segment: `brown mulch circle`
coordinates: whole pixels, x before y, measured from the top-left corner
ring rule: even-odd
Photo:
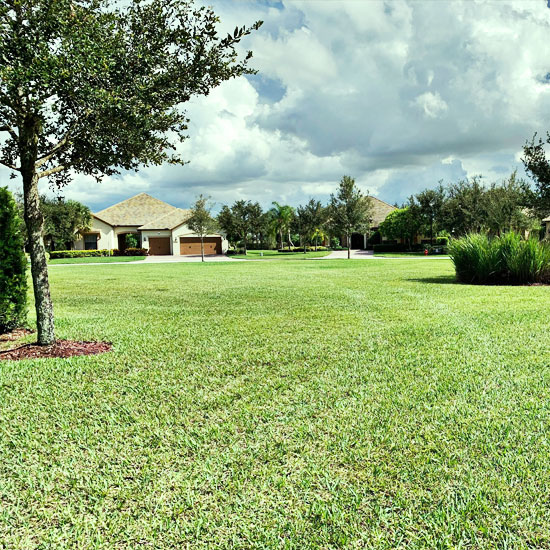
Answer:
[[[34,343],[26,344],[10,350],[0,351],[0,360],[17,360],[28,359],[51,358],[66,358],[75,356],[92,355],[108,352],[112,349],[112,344],[108,342],[88,342],[65,340],[58,340],[53,345],[47,346],[42,346]]]

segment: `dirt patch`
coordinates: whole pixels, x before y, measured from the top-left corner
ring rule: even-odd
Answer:
[[[0,360],[16,360],[29,359],[52,358],[66,358],[75,356],[92,355],[108,352],[112,349],[112,344],[107,342],[88,342],[65,340],[58,340],[53,345],[47,346],[41,346],[34,343],[27,344],[8,350],[0,351]]]

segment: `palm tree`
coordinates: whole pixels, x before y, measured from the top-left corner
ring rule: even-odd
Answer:
[[[285,205],[281,205],[275,201],[272,203],[275,207],[271,209],[272,215],[272,229],[279,235],[280,241],[280,249],[283,249],[283,234],[287,234],[289,250],[293,244],[290,235],[291,224],[294,218],[294,210],[291,206]]]

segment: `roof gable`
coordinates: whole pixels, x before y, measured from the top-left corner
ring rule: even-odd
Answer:
[[[138,228],[140,230],[171,230],[187,221],[191,215],[191,210],[175,208],[174,212],[170,212],[143,225]]]
[[[382,221],[384,221],[388,214],[397,208],[375,197],[370,196],[371,202],[373,208],[372,213],[372,219],[371,223],[372,227],[378,227]]]
[[[112,226],[141,226],[159,218],[179,210],[181,210],[165,202],[155,198],[145,193],[141,193],[137,195],[98,212],[93,215]]]

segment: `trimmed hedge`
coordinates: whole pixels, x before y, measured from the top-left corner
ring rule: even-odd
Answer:
[[[24,245],[22,231],[22,225],[16,204],[10,192],[5,188],[0,188],[0,333],[5,333],[25,324],[27,309],[27,277],[26,273],[27,261],[24,251]]]
[[[112,255],[115,256],[147,256],[148,254],[148,250],[144,248],[126,248],[125,250],[121,251],[118,249],[113,249],[112,251]]]
[[[103,257],[112,255],[111,250],[105,249],[97,250],[72,250],[50,251],[50,259],[70,258],[91,257]]]
[[[539,283],[550,283],[550,244],[540,241],[536,238],[523,239],[519,234],[511,232],[499,237],[490,237],[484,234],[470,234],[458,239],[451,240],[449,247],[449,253],[454,264],[457,278],[461,282],[472,284],[512,284],[517,285]]]

